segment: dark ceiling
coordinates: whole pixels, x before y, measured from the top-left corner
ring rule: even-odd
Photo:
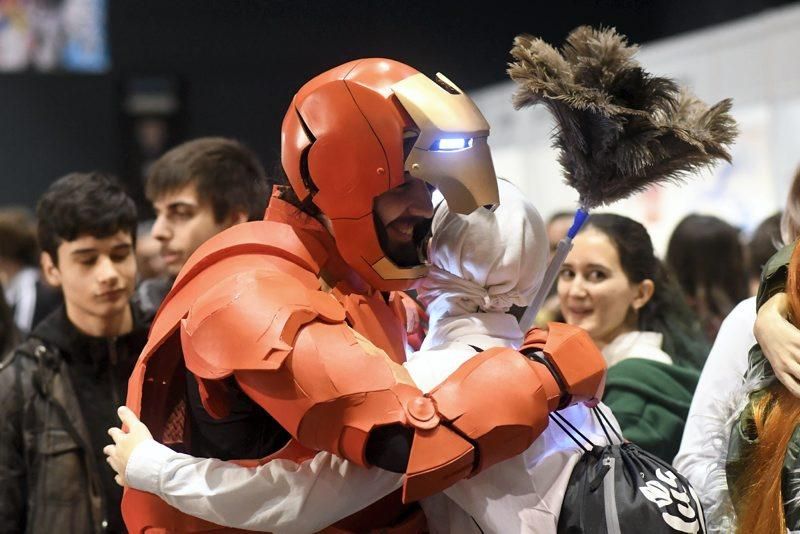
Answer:
[[[441,70],[467,90],[504,79],[504,67],[513,36],[528,32],[559,44],[571,29],[581,24],[614,26],[634,42],[641,43],[742,17],[789,2],[777,0],[651,0],[527,1],[509,2],[485,0],[479,2],[375,0],[303,0],[281,1],[253,0],[120,0],[110,2],[111,44],[115,71],[165,72],[192,75],[201,71],[210,76],[228,75],[270,78],[279,88],[294,88],[314,74],[332,66],[359,57],[382,56],[404,61],[426,72]]]
[[[67,172],[94,169],[110,170],[122,176],[146,211],[141,192],[141,159],[136,153],[131,118],[123,112],[125,89],[132,80],[153,77],[176,82],[181,103],[170,142],[208,135],[222,135],[240,139],[257,151],[269,168],[278,158],[281,120],[293,93],[307,80],[323,70],[358,57],[383,56],[403,61],[430,75],[439,70],[467,91],[504,80],[508,52],[515,34],[532,33],[558,45],[572,28],[582,24],[614,26],[633,42],[642,43],[750,15],[788,2],[776,0],[664,0],[642,1],[625,0],[482,2],[374,0],[273,0],[108,0],[112,71],[103,75],[18,73],[0,75],[0,204],[33,204],[50,181]]]

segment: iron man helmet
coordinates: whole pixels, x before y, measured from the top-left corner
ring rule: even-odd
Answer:
[[[344,260],[371,286],[380,290],[402,290],[427,273],[427,265],[399,266],[384,251],[374,219],[373,210],[375,199],[387,191],[403,184],[407,173],[426,182],[440,191],[453,211],[466,214],[481,206],[492,206],[498,203],[497,183],[488,143],[489,125],[475,105],[459,88],[440,74],[433,80],[404,64],[386,59],[363,59],[350,62],[325,72],[305,84],[294,97],[283,121],[281,159],[292,188],[301,201],[310,199],[331,222],[338,249]]]

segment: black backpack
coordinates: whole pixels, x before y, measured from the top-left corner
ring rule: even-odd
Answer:
[[[597,406],[593,410],[611,445],[597,446],[557,412],[550,416],[585,452],[574,468],[567,487],[559,517],[558,532],[565,534],[641,534],[671,534],[680,533],[703,534],[707,532],[702,508],[695,492],[687,480],[670,465],[632,443],[626,443]],[[616,439],[612,439],[609,429]]]

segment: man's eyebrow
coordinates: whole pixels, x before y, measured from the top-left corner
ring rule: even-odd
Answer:
[[[93,253],[97,253],[99,251],[95,248],[93,248],[89,247],[91,248],[86,248],[74,250],[69,254],[74,255],[84,255]]]
[[[166,205],[166,209],[173,209],[181,207],[187,207],[194,208],[198,206],[197,204],[189,201],[180,200],[176,200]]]
[[[87,248],[78,249],[71,251],[70,255],[80,255],[95,254],[99,252],[98,248],[90,247],[85,247]],[[111,246],[112,250],[127,249],[132,249],[132,243],[128,242],[120,243]]]

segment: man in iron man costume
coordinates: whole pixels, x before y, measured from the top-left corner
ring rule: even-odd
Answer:
[[[200,247],[183,268],[154,321],[150,337],[130,381],[127,403],[160,441],[191,453],[191,431],[199,427],[198,409],[219,420],[229,415],[233,392],[241,391],[292,437],[287,445],[259,460],[240,460],[243,466],[283,458],[300,461],[323,449],[355,463],[405,473],[401,500],[408,504],[524,451],[546,427],[549,412],[576,402],[595,400],[601,396],[605,373],[603,358],[584,332],[564,325],[550,333],[531,330],[520,352],[507,348],[489,349],[472,358],[432,391],[423,395],[400,364],[405,360],[404,308],[398,293],[426,274],[422,251],[432,211],[427,184],[440,190],[453,211],[467,213],[497,204],[497,187],[487,140],[490,127],[470,99],[441,74],[433,80],[403,64],[380,58],[350,62],[319,75],[301,88],[285,116],[282,132],[282,162],[291,187],[275,191],[264,221],[241,224],[219,234]],[[222,527],[179,513],[153,495],[127,489],[122,509],[129,531],[209,532]],[[337,531],[393,528],[397,532],[419,532],[419,518],[402,507],[398,496],[389,496],[336,526]],[[185,393],[196,387],[198,402]]]

